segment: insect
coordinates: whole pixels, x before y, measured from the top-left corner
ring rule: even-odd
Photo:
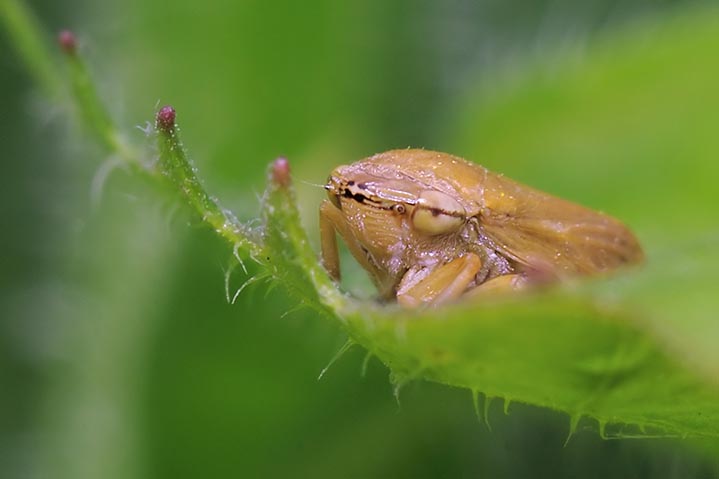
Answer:
[[[526,186],[455,156],[435,151],[404,149],[389,151],[337,168],[331,173],[325,186],[329,198],[320,205],[320,230],[323,265],[333,279],[340,281],[340,268],[337,234],[345,241],[351,254],[370,275],[383,300],[394,300],[406,307],[442,304],[460,298],[523,288],[538,278],[543,281],[608,272],[622,266],[642,262],[642,249],[630,230],[614,218]]]

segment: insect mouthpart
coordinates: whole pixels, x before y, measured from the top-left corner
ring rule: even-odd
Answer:
[[[325,189],[327,192],[327,196],[329,200],[334,206],[340,210],[342,209],[342,206],[339,197],[335,192],[333,188],[329,185],[325,185]]]
[[[338,178],[333,175],[329,175],[327,179],[324,189],[326,190],[328,199],[334,206],[340,210],[342,209],[340,197],[342,191],[341,182]]]

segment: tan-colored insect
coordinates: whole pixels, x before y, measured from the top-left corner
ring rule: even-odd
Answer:
[[[602,273],[643,260],[643,253],[634,235],[620,222],[608,216],[520,184],[460,158],[440,152],[406,149],[385,152],[349,165],[339,166],[331,174],[325,187],[329,198],[320,206],[320,225],[323,264],[333,279],[340,280],[340,268],[336,234],[343,238],[353,256],[369,272],[383,299],[395,299],[404,306],[437,305],[463,296],[474,296],[488,292],[520,288],[536,278],[544,280]]]

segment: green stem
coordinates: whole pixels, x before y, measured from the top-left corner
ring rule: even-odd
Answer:
[[[118,156],[122,161],[136,169],[147,170],[139,160],[140,156],[126,140],[113,123],[110,115],[100,100],[86,65],[80,56],[76,52],[72,51],[66,53],[70,70],[70,77],[75,101],[83,120],[84,125],[91,131],[101,145],[110,153]]]
[[[35,79],[38,85],[51,97],[60,97],[64,88],[61,78],[58,74],[54,59],[46,47],[47,42],[43,40],[44,35],[35,18],[24,4],[17,0],[0,0],[0,20],[4,25],[9,35],[10,40],[17,50],[18,56],[25,64],[29,72]]]
[[[195,210],[205,223],[214,229],[216,233],[233,245],[236,251],[241,250],[255,258],[262,257],[262,249],[253,231],[238,221],[232,213],[220,206],[218,202],[206,192],[188,158],[179,138],[179,133],[175,123],[175,111],[170,107],[165,107],[160,110],[156,124],[160,154],[160,171],[174,186],[181,194],[191,208]]]
[[[224,209],[205,191],[179,142],[173,116],[171,128],[158,129],[160,153],[159,169],[142,161],[140,153],[125,138],[113,122],[111,116],[100,99],[86,65],[77,51],[73,42],[71,47],[63,47],[69,66],[70,80],[76,105],[83,124],[92,134],[96,140],[109,154],[117,157],[134,171],[161,181],[167,178],[201,219],[232,245],[237,253],[243,252],[247,255],[259,258],[262,254],[262,248],[250,229],[241,224],[232,214]],[[31,75],[51,95],[62,98],[63,86],[51,53],[35,20],[23,3],[16,0],[0,0],[0,15],[18,52],[19,58],[25,62]]]

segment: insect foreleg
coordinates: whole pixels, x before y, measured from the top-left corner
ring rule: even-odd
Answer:
[[[397,302],[406,307],[415,307],[425,304],[437,305],[457,299],[462,295],[475,278],[481,267],[481,260],[475,253],[468,253],[432,270],[427,276],[417,282],[412,281],[407,275],[422,274],[416,270],[410,270],[403,279],[397,292]],[[407,284],[406,288],[401,284]]]
[[[325,199],[320,206],[320,216],[319,220],[321,247],[322,263],[331,278],[337,281],[340,281],[340,264],[336,233],[336,222],[335,217],[339,211]]]
[[[527,278],[521,274],[505,274],[491,279],[466,292],[464,296],[466,298],[484,298],[490,295],[501,294],[518,290],[526,286]]]

